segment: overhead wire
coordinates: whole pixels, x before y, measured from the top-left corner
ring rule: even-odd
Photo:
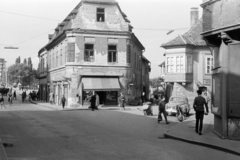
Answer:
[[[0,10],[1,13],[3,13],[15,15],[27,17],[40,19],[54,21],[60,21],[60,20],[48,18],[41,17],[28,15],[16,13],[6,11],[2,11]]]
[[[60,20],[48,18],[41,17],[29,15],[22,14],[16,13],[5,11],[0,10],[1,13],[11,14],[14,15],[27,17],[40,19],[53,21],[57,21],[59,22]],[[190,29],[188,28],[180,28],[170,29],[166,29],[150,28],[133,28],[136,30],[145,30],[152,31],[150,30],[155,31],[153,30],[158,31],[168,31],[177,30]],[[13,45],[17,45],[33,39],[45,34],[49,32],[54,30],[53,28],[52,30],[42,33],[41,34],[30,38],[26,40],[24,40]],[[5,46],[10,46],[8,45],[0,44],[0,45]]]

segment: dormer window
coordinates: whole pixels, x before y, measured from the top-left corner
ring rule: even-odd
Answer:
[[[105,13],[104,8],[97,8],[97,22],[104,22],[105,20]]]

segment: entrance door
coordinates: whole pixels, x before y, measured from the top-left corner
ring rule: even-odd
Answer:
[[[118,104],[117,100],[118,102],[118,92],[116,91],[107,91],[106,94],[106,100],[105,104],[108,105],[117,105]]]

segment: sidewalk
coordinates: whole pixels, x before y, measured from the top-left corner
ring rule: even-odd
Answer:
[[[198,135],[195,131],[195,115],[191,116],[188,120],[178,124],[173,127],[166,132],[165,135],[166,138],[170,138],[180,140],[187,142],[204,146],[212,148],[230,153],[235,154],[240,156],[240,141],[235,141],[226,139],[222,139],[213,132],[213,118],[214,116],[211,112],[208,116],[204,116],[203,129],[202,134],[204,135]]]
[[[61,106],[54,104],[50,104],[49,102],[37,101],[30,100],[31,103],[42,106],[48,108],[56,110],[63,110],[62,106]],[[87,104],[85,105],[84,105],[81,107],[65,107],[64,111],[75,110],[89,110],[88,106],[89,108],[89,105]],[[99,107],[100,110],[120,110],[120,108],[116,106],[102,106],[104,107]],[[125,107],[126,111],[129,110],[138,110],[139,107],[142,107],[140,106],[127,106]]]

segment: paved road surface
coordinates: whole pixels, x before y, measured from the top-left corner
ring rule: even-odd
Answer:
[[[3,142],[12,144],[15,146],[5,148],[9,160],[161,160],[190,160],[194,159],[198,160],[211,159],[225,160],[226,159],[231,160],[240,159],[237,156],[212,149],[183,142],[164,138],[164,132],[171,127],[178,123],[173,122],[169,125],[156,123],[156,119],[146,117],[112,110],[100,110],[96,111],[84,110],[62,111],[57,111],[47,108],[27,103],[23,104],[19,101],[14,101],[13,106],[7,105],[7,110],[0,110],[0,136]]]

